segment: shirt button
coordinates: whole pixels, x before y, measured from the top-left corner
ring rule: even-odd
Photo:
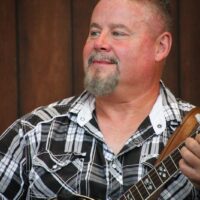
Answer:
[[[159,124],[158,123],[157,128],[162,128],[162,126],[163,125]]]
[[[140,143],[139,139],[136,139],[133,141],[135,145],[139,145]]]

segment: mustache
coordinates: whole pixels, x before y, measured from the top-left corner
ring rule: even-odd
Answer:
[[[101,60],[109,62],[112,64],[114,64],[118,65],[119,62],[117,58],[113,56],[107,55],[100,53],[94,53],[92,54],[91,54],[88,60],[88,63],[89,65],[93,63],[94,60],[102,61]]]

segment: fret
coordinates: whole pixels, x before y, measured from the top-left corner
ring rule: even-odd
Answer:
[[[123,198],[124,196],[126,200],[144,200],[144,199],[142,195],[139,191],[137,187],[136,186],[135,184],[134,186],[129,189],[123,196],[123,197],[119,199],[121,200],[125,199]]]
[[[146,199],[149,195],[149,194],[143,182],[141,181],[143,180],[139,181],[140,182],[136,183],[136,185],[139,191],[143,198],[144,199]]]
[[[178,169],[171,156],[171,154],[167,159],[163,160],[163,164],[164,164],[166,168],[168,173],[169,173],[170,176],[174,174]]]
[[[180,149],[184,146],[182,145],[174,151],[171,155],[171,157],[173,160],[177,168],[179,168],[178,164],[180,159],[182,158],[181,154],[180,153]]]
[[[156,169],[152,169],[149,173],[149,178],[151,181],[154,187],[154,189],[159,188],[157,187],[161,187],[159,186],[163,183],[161,178],[160,177]]]
[[[172,166],[171,164],[171,169],[170,169],[172,173],[169,174],[172,175],[178,170],[177,162],[176,164],[171,156],[170,154],[170,158],[171,160],[169,161],[172,161],[174,165]],[[178,152],[178,151],[177,150],[177,152]],[[168,172],[169,172],[169,171],[168,170]]]

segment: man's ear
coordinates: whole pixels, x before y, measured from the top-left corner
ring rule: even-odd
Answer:
[[[172,43],[172,36],[170,32],[165,32],[161,34],[157,39],[156,44],[155,61],[159,62],[160,61],[164,60],[168,55],[171,49]]]

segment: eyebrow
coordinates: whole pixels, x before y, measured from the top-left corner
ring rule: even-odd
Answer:
[[[95,23],[91,23],[90,28],[97,28],[101,29],[101,26],[99,24]]]
[[[113,23],[108,26],[112,29],[119,28],[124,29],[130,32],[132,32],[126,25],[122,24],[118,23],[120,24],[115,24]],[[102,28],[99,24],[95,23],[91,23],[90,28],[97,28],[102,29]]]

